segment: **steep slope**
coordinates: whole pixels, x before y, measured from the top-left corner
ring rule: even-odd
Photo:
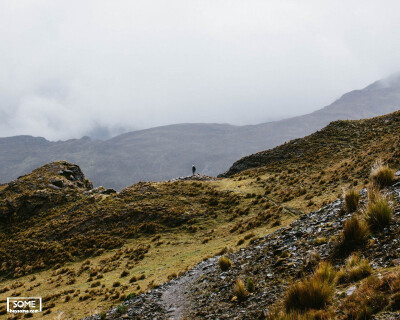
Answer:
[[[360,119],[384,114],[398,110],[400,106],[400,76],[396,75],[390,78],[379,81],[361,90],[357,90],[346,94],[329,106],[307,115],[279,121],[249,126],[235,126],[219,124],[183,124],[160,127],[127,133],[106,141],[91,141],[87,138],[55,142],[50,142],[42,138],[22,137],[0,138],[0,182],[5,182],[27,173],[33,169],[50,161],[65,160],[79,164],[95,185],[104,185],[118,190],[136,181],[156,181],[170,179],[190,172],[191,165],[195,164],[199,172],[208,175],[216,175],[227,170],[234,161],[246,155],[271,148],[290,140],[308,135],[335,120]]]

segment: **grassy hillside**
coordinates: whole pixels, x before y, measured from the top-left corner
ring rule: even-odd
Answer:
[[[220,252],[236,250],[277,229],[288,224],[301,214],[312,211],[342,195],[342,188],[361,188],[367,184],[372,163],[380,157],[395,169],[399,164],[400,148],[400,111],[383,117],[359,121],[339,121],[308,137],[293,141],[277,148],[244,158],[234,165],[227,178],[215,179],[198,176],[192,179],[169,182],[136,183],[118,193],[102,188],[94,189],[77,166],[64,162],[50,163],[25,176],[0,187],[0,236],[3,245],[0,250],[0,299],[2,304],[8,296],[44,296],[45,312],[39,316],[45,319],[74,319],[105,310],[123,301],[128,295],[144,291],[177,275],[204,259]],[[4,308],[0,313],[0,317],[6,317]]]

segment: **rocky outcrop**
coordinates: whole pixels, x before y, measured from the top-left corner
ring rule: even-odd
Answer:
[[[93,188],[92,183],[86,179],[79,166],[64,161],[60,161],[47,164],[35,170],[29,175],[22,176],[0,187],[0,222],[9,222],[16,219],[26,219],[36,214],[42,210],[47,209],[68,201],[68,195],[72,192],[85,191]]]

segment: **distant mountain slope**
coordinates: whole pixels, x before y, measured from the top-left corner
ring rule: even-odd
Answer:
[[[8,181],[28,172],[37,167],[51,161],[65,160],[79,164],[95,185],[102,185],[118,189],[141,180],[164,180],[190,173],[191,164],[195,164],[199,172],[208,175],[216,175],[227,170],[234,161],[246,155],[272,148],[287,141],[308,135],[322,128],[334,120],[361,119],[386,114],[400,109],[400,74],[374,83],[362,90],[356,90],[348,93],[327,107],[309,114],[284,120],[249,126],[235,126],[224,124],[181,124],[152,128],[123,134],[106,141],[92,141],[86,138],[55,142],[50,142],[42,138],[23,136],[0,138],[0,183]]]

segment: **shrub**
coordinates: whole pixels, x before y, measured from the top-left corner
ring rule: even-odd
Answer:
[[[372,269],[367,259],[362,259],[358,253],[353,254],[347,259],[346,264],[337,274],[337,281],[340,283],[344,283],[355,282],[367,277],[372,274]]]
[[[119,287],[120,286],[120,282],[118,281],[113,283],[113,287]]]
[[[222,271],[226,271],[229,270],[232,264],[231,260],[224,256],[220,258],[218,262],[219,266],[220,267]]]
[[[390,224],[392,217],[393,209],[388,200],[387,197],[379,193],[378,193],[373,196],[373,200],[370,200],[364,212],[364,216],[367,222],[371,229],[382,229]]]
[[[357,210],[360,198],[360,194],[355,190],[353,189],[349,189],[344,195],[344,204],[345,208],[348,213],[354,212]]]
[[[377,160],[374,164],[371,169],[370,179],[374,185],[381,188],[382,187],[389,186],[393,184],[394,178],[394,171],[390,169],[386,164],[385,166],[381,160]]]
[[[244,283],[243,280],[239,279],[237,279],[235,283],[234,288],[233,290],[236,297],[237,297],[239,301],[242,301],[246,299],[248,295],[248,291],[247,291]]]
[[[354,214],[350,219],[346,220],[337,248],[338,253],[342,254],[346,254],[350,252],[356,248],[365,244],[369,236],[369,229],[367,224],[356,216]]]
[[[136,276],[132,276],[129,281],[131,283],[137,282],[137,277]]]
[[[107,316],[106,314],[107,313],[103,311],[102,313],[101,311],[100,318],[101,320],[105,320]]]

